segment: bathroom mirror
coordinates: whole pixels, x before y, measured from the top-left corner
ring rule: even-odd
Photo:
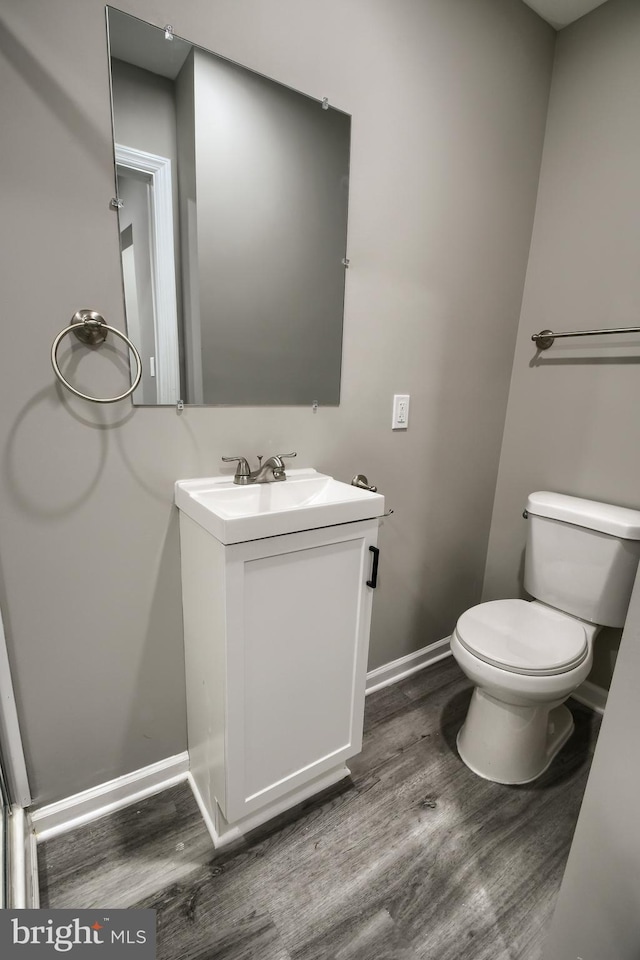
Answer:
[[[120,242],[127,327],[143,358],[143,378],[133,397],[137,404],[176,404],[265,405],[339,404],[345,271],[350,133],[350,117],[326,103],[306,96],[177,37],[171,28],[161,29],[108,6],[107,13]]]

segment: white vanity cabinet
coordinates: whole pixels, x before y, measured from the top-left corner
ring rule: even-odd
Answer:
[[[377,518],[225,545],[181,510],[180,523],[190,767],[200,803],[216,842],[224,842],[349,774],[344,761],[361,750],[366,668],[373,588],[369,587],[378,531]]]

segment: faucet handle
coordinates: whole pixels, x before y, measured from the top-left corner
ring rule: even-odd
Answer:
[[[287,458],[294,458],[297,456],[297,452],[293,452],[289,454],[280,454],[278,455],[281,460]]]
[[[248,482],[243,478],[248,478],[251,473],[247,459],[244,457],[233,456],[229,457],[224,456],[221,458],[223,462],[238,462],[238,464],[234,478],[234,482],[239,483]]]

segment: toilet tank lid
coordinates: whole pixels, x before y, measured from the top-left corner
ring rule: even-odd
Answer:
[[[539,491],[529,495],[527,502],[527,513],[561,521],[584,527],[623,539],[640,540],[640,511],[599,502],[546,491]]]

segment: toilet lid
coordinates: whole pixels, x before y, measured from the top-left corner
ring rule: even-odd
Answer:
[[[536,603],[513,599],[487,602],[470,608],[459,619],[456,628],[458,640],[475,656],[489,663],[516,673],[535,675],[544,675],[566,672],[581,663],[588,654],[588,646],[585,630],[578,621]]]

